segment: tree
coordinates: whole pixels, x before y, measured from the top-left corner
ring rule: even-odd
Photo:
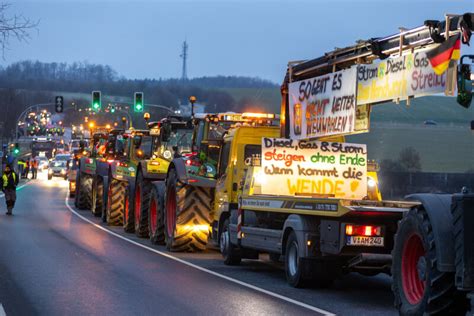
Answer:
[[[415,148],[411,147],[406,147],[400,151],[399,158],[399,162],[410,172],[414,172],[421,171],[421,161],[420,156],[418,152]]]
[[[16,14],[12,15],[8,15],[8,10],[11,4],[5,3],[0,3],[0,46],[2,50],[2,57],[6,49],[8,49],[8,45],[11,38],[15,38],[19,41],[27,41],[30,37],[29,30],[38,27],[39,21],[33,21],[30,19],[21,15]]]
[[[384,159],[380,164],[380,170],[383,172],[406,172],[407,170],[405,166],[397,160],[396,161],[389,159]]]

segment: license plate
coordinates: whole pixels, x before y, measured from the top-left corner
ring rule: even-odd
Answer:
[[[384,245],[384,238],[382,237],[375,237],[355,236],[348,236],[347,238],[346,245],[355,246],[362,246],[379,247],[383,247]]]

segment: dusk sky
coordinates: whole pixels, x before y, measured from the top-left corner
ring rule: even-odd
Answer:
[[[474,11],[474,0],[391,1],[377,0],[351,1],[330,0],[324,1],[241,0],[227,1],[164,1],[156,0],[140,1],[108,0],[104,1],[86,0],[13,0],[9,13],[20,13],[34,20],[41,20],[37,31],[32,31],[29,43],[12,41],[2,64],[28,59],[46,62],[65,62],[84,61],[110,65],[121,75],[130,78],[162,78],[179,77],[181,73],[180,53],[182,42],[187,39],[189,46],[188,76],[237,75],[256,76],[278,82],[282,80],[288,61],[314,58],[334,48],[351,45],[357,39],[386,36],[397,32],[399,27],[413,27],[421,25],[425,19],[443,19],[445,13],[462,13]],[[472,48],[464,49],[463,53],[474,52]]]

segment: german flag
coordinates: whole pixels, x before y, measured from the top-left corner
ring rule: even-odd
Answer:
[[[435,48],[427,52],[427,56],[429,59],[434,71],[437,75],[442,75],[448,68],[450,60],[458,60],[460,57],[460,48],[461,44],[459,34],[451,37],[439,45]]]

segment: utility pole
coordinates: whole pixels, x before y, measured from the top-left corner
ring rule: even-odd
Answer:
[[[188,79],[187,76],[187,65],[188,49],[188,45],[186,41],[186,39],[183,43],[182,48],[182,52],[180,56],[181,57],[183,61],[182,66],[182,74],[181,79],[182,81],[186,81]]]

